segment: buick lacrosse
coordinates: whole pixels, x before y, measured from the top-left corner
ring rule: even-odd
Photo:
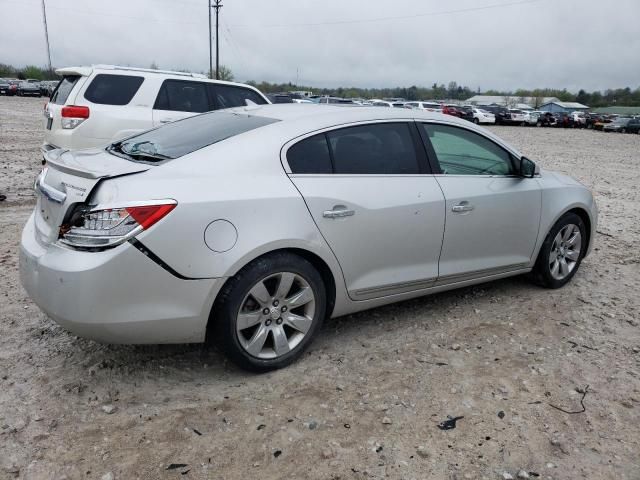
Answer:
[[[100,149],[77,151],[53,150],[45,153],[46,164],[36,181],[37,204],[24,229],[21,242],[21,280],[28,293],[44,312],[74,334],[108,343],[161,343],[214,342],[241,367],[261,371],[289,365],[309,345],[324,319],[432,293],[525,273],[544,287],[560,288],[571,279],[592,247],[598,215],[591,191],[570,177],[542,169],[487,130],[455,117],[420,110],[306,105],[252,106],[201,114],[130,137]]]

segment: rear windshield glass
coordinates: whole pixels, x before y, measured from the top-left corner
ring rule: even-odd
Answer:
[[[214,111],[191,117],[171,123],[113,144],[107,150],[113,153],[132,160],[144,162],[157,163],[177,158],[234,136],[277,122],[277,119],[228,112]]]
[[[80,77],[76,75],[65,75],[58,85],[51,98],[51,103],[62,105],[66,103],[68,97],[76,83]]]
[[[110,105],[125,105],[129,103],[143,82],[145,78],[137,76],[102,74],[97,74],[85,92],[84,97],[92,103]]]

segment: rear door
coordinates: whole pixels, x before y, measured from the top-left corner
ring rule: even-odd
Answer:
[[[526,268],[531,261],[538,234],[541,209],[541,190],[536,178],[522,178],[516,174],[516,160],[507,150],[490,139],[476,132],[456,126],[433,123],[419,123],[429,153],[438,161],[435,167],[441,171],[436,177],[446,199],[446,225],[439,267],[439,284],[444,284]]]
[[[213,110],[213,106],[208,93],[208,87],[206,83],[188,80],[183,80],[167,79],[162,84],[159,90],[153,109],[153,125],[157,126],[192,116],[196,114]]]
[[[444,226],[444,198],[440,188],[428,169],[425,153],[412,122],[378,122],[341,128],[308,137],[287,148],[286,159],[291,179],[303,196],[318,227],[340,263],[350,297],[356,301],[413,291],[433,286],[438,274],[438,265]]]

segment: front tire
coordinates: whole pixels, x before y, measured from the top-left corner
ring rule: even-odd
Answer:
[[[302,354],[320,328],[326,312],[326,290],[322,277],[311,263],[298,255],[286,252],[277,252],[257,259],[246,266],[226,283],[214,305],[210,319],[210,331],[216,344],[237,365],[243,369],[260,372],[281,368],[291,364]]]
[[[553,289],[560,288],[570,281],[576,273],[586,252],[587,240],[587,234],[585,225],[582,219],[574,213],[566,213],[557,221],[548,234],[541,248],[532,274],[535,281],[543,287]]]

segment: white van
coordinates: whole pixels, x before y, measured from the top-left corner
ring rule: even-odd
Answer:
[[[162,124],[212,110],[248,105],[247,100],[256,104],[268,104],[268,100],[259,90],[248,85],[207,79],[205,75],[105,65],[87,67],[72,67],[55,70],[62,78],[45,109],[45,136],[43,150],[62,148],[71,150],[101,146]]]

